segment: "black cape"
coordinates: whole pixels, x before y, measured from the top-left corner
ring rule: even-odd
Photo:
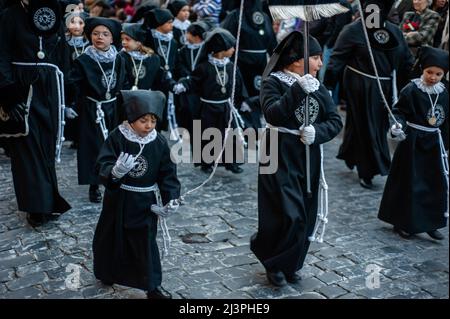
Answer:
[[[258,178],[258,232],[251,237],[250,248],[266,269],[270,271],[282,271],[286,274],[291,275],[302,267],[310,244],[308,237],[312,234],[316,220],[318,204],[318,191],[320,172],[320,145],[334,138],[342,128],[342,121],[330,96],[325,87],[321,85],[320,89],[310,95],[310,123],[315,127],[316,135],[314,143],[310,146],[311,170],[311,183],[312,199],[306,196],[305,147],[299,136],[285,133],[279,133],[277,138],[278,148],[274,154],[270,154],[270,144],[274,142],[267,129],[263,138],[261,150],[270,156],[270,161],[266,164],[261,163]],[[280,72],[270,76],[263,81],[261,93],[261,103],[266,121],[272,125],[297,130],[303,122],[303,112],[306,94],[296,81]],[[261,174],[261,168],[274,164],[277,160],[278,168],[274,174]]]
[[[120,153],[137,154],[140,150],[139,144],[128,140],[117,127],[110,135],[103,146],[99,154],[97,164],[97,172],[106,188],[102,211],[95,232],[93,243],[94,274],[99,280],[150,291],[161,285],[162,278],[160,257],[156,240],[158,217],[150,209],[151,205],[156,203],[154,192],[132,192],[121,189],[120,184],[138,187],[149,187],[157,183],[159,187],[164,205],[172,199],[178,198],[180,194],[180,186],[176,173],[176,165],[170,160],[170,152],[166,139],[158,133],[156,139],[146,144],[142,153],[138,158],[139,165],[120,180],[113,180],[111,171]]]
[[[441,156],[438,135],[437,133],[429,133],[417,130],[406,125],[406,121],[426,127],[433,127],[428,122],[431,112],[431,106],[428,95],[417,88],[415,83],[411,83],[402,90],[398,101],[393,110],[396,117],[405,129],[407,137],[404,141],[400,142],[395,152],[380,207],[378,218],[410,233],[418,233],[430,231],[445,227],[447,221],[443,213],[447,211],[447,197],[448,191],[446,182],[442,172]],[[448,152],[448,132],[449,128],[448,115],[449,109],[448,104],[449,98],[447,89],[439,97],[436,108],[437,120],[435,127],[440,127],[445,148]],[[437,94],[431,94],[432,100],[435,101]]]
[[[91,185],[98,184],[98,180],[94,168],[97,157],[104,140],[99,124],[96,123],[97,115],[97,108],[96,103],[86,98],[90,97],[98,101],[106,100],[105,95],[107,90],[104,77],[96,61],[86,54],[82,54],[75,62],[70,77],[70,81],[73,89],[77,94],[76,111],[79,116],[79,146],[77,150],[78,174],[78,181],[80,185]],[[125,61],[119,53],[116,58],[115,69],[115,74],[110,88],[110,92],[112,97],[116,96],[122,89],[128,87],[125,66]],[[118,126],[125,117],[124,112],[118,106],[117,101],[102,104],[102,109],[104,113],[106,126],[109,132]],[[113,62],[101,64],[109,79]]]
[[[58,128],[58,101],[56,76],[53,68],[42,66],[14,66],[11,62],[50,63],[58,66],[61,71],[67,74],[69,67],[69,52],[65,42],[62,28],[60,32],[43,37],[42,45],[46,56],[43,60],[39,60],[36,55],[39,50],[39,39],[30,26],[29,19],[21,4],[17,2],[2,12],[0,23],[0,89],[13,84],[25,100],[31,84],[33,88],[33,95],[30,107],[28,136],[8,139],[13,179],[19,210],[31,213],[57,213],[61,214],[70,209],[70,205],[61,197],[58,191],[55,163],[56,143]],[[0,96],[0,105],[8,93],[6,92]]]
[[[338,37],[326,71],[324,83],[330,89],[334,88],[343,71],[343,87],[347,104],[347,114],[345,126],[344,138],[337,157],[345,161],[347,166],[352,169],[356,165],[360,178],[371,178],[376,175],[387,175],[391,161],[386,137],[386,133],[389,127],[388,113],[382,101],[376,80],[366,77],[346,68],[347,65],[367,74],[375,75],[373,70],[360,19],[350,24],[345,26]],[[380,77],[390,77],[392,70],[396,70],[398,82],[398,91],[402,88],[413,64],[413,57],[401,32],[396,25],[387,22],[386,28],[391,31],[400,44],[393,50],[372,50]],[[388,103],[392,103],[392,80],[381,80],[381,84]]]

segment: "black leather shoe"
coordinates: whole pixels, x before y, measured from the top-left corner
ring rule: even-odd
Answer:
[[[294,274],[286,275],[285,276],[287,282],[292,284],[296,284],[300,282],[301,278],[301,276],[295,273]]]
[[[44,225],[47,221],[47,220],[44,215],[45,214],[35,213],[27,213],[27,214],[26,218],[28,223],[33,227],[38,227]]]
[[[374,186],[371,179],[366,178],[362,178],[361,180],[360,178],[360,185],[364,188],[369,189],[373,189],[374,187]]]
[[[95,203],[100,203],[102,200],[102,195],[99,189],[99,186],[97,185],[90,185],[89,192],[89,198],[90,202]]]
[[[147,292],[147,298],[150,299],[172,299],[172,295],[161,287],[157,287],[157,288],[149,292]]]
[[[434,231],[430,231],[426,233],[432,238],[436,240],[443,240],[444,238],[444,236],[437,230],[432,230]]]
[[[211,174],[213,172],[213,168],[210,166],[202,166],[201,169],[202,171],[208,174]]]
[[[280,287],[287,285],[287,282],[284,274],[280,271],[275,272],[271,272],[267,271],[266,274],[268,281],[275,286]]]
[[[411,234],[399,228],[394,226],[394,231],[399,234],[402,238],[409,239],[414,235],[412,234]]]
[[[235,174],[239,174],[243,172],[243,171],[244,170],[237,165],[229,165],[231,166],[226,166],[225,169],[230,171]]]

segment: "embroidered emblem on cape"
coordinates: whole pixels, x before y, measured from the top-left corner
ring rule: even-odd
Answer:
[[[317,100],[312,96],[310,94],[309,99],[309,118],[310,124],[313,124],[317,118],[319,113],[319,104]],[[303,99],[300,106],[295,110],[295,115],[300,125],[303,125],[304,121],[304,113],[305,103],[306,99]]]
[[[143,65],[139,71],[139,77],[137,78],[142,79],[146,76],[146,69],[144,65]],[[135,79],[136,77],[136,72],[133,68],[132,70],[132,74]]]
[[[253,13],[252,17],[253,21],[256,25],[260,25],[264,23],[264,17],[262,13],[258,11],[257,11]]]
[[[141,154],[135,161],[135,166],[128,174],[130,177],[135,178],[139,178],[145,175],[148,170],[148,162]]]
[[[279,71],[277,72],[271,73],[272,76],[274,76],[289,86],[292,86],[296,81],[297,80],[293,77],[283,72]]]
[[[227,72],[222,71],[224,70],[219,70],[218,74],[216,74],[216,82],[221,86],[222,86],[221,82],[221,78],[223,80],[223,84],[226,85],[228,83],[229,79]]]
[[[114,70],[114,73],[112,77],[111,82],[109,89],[111,90],[112,89],[116,86],[117,74]],[[108,87],[104,75],[101,79],[102,86],[107,89],[108,89]],[[105,73],[107,79],[110,79],[112,71],[111,68],[110,70],[106,70]]]
[[[253,83],[255,88],[255,89],[260,90],[261,86],[262,77],[259,75],[255,76]]]
[[[55,12],[51,9],[47,7],[43,7],[41,8],[40,8],[34,13],[33,18],[33,22],[38,29],[42,31],[46,31],[49,30],[55,25],[56,21],[56,16]]]
[[[436,120],[436,123],[432,126],[438,127],[443,124],[444,121],[446,116],[445,113],[443,106],[440,104],[436,104],[434,112],[434,116]],[[428,112],[427,113],[427,122],[429,122],[429,121],[433,115],[432,112],[432,108],[429,108]]]
[[[388,32],[384,30],[378,30],[374,32],[374,37],[377,42],[381,44],[385,44],[389,42],[390,36]]]

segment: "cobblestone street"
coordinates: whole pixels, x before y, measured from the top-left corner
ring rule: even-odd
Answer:
[[[342,135],[325,145],[325,171],[329,189],[330,216],[324,243],[312,245],[305,266],[301,272],[302,279],[299,284],[276,289],[267,283],[264,269],[249,250],[249,238],[257,229],[257,164],[244,164],[244,174],[236,175],[219,167],[212,181],[200,191],[186,198],[187,202],[176,214],[169,217],[168,222],[172,243],[170,255],[163,261],[163,286],[177,298],[297,298],[304,299],[347,298],[448,298],[449,262],[448,227],[442,230],[446,238],[438,243],[424,234],[417,235],[408,241],[394,233],[391,226],[376,218],[385,180],[382,176],[374,179],[376,191],[365,190],[359,186],[356,172],[348,170],[343,163],[335,158]],[[8,158],[0,153],[0,298],[146,298],[142,291],[121,286],[104,286],[95,279],[92,270],[92,240],[101,205],[88,202],[88,186],[77,186],[76,165],[76,152],[66,145],[63,151],[62,163],[57,166],[60,190],[73,208],[56,221],[35,229],[28,226],[24,213],[18,212]],[[208,176],[189,164],[179,164],[179,174],[183,192],[196,186]],[[374,269],[379,269],[379,287],[367,285]],[[72,287],[68,278],[80,270],[79,287]]]

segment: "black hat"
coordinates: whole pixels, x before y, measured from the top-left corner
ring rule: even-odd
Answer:
[[[133,23],[139,22],[142,18],[143,19],[146,13],[158,7],[155,5],[146,4],[138,7],[135,14],[131,20],[130,22]]]
[[[143,23],[124,23],[122,26],[122,33],[126,34],[135,40],[144,43],[146,39],[146,31],[143,27]]]
[[[126,113],[127,119],[129,123],[134,122],[142,116],[148,114],[154,114],[160,122],[162,120],[163,110],[165,106],[166,101],[166,97],[163,93],[159,91],[141,90],[121,90],[121,94],[123,103],[123,107]]]
[[[205,33],[209,30],[209,26],[205,23],[201,21],[197,21],[191,24],[190,24],[186,31],[190,33],[195,36],[200,36],[203,40],[205,37]]]
[[[422,69],[423,70],[426,68],[434,66],[440,68],[444,70],[444,74],[448,72],[449,68],[449,55],[448,51],[428,46],[421,47],[418,55],[419,57],[419,62]]]
[[[289,34],[278,44],[273,53],[265,69],[263,74],[263,78],[267,77],[272,71],[281,69],[293,63],[294,62],[304,58],[304,36],[302,32],[294,31]],[[319,43],[313,36],[309,35],[309,56],[319,55],[322,53],[322,49]]]
[[[182,0],[175,0],[171,2],[168,5],[167,10],[168,8],[175,18],[184,6],[188,6],[188,4],[186,1]]]
[[[170,11],[166,9],[164,9],[156,8],[152,10],[145,13],[144,18],[144,24],[150,28],[155,29],[160,26],[173,19],[174,18]]]
[[[57,0],[29,0],[28,9],[28,14],[31,24],[32,28],[39,34],[47,35],[57,33],[59,29],[61,22],[61,6]]]
[[[85,20],[85,26],[84,30],[87,38],[91,43],[91,33],[97,26],[102,25],[108,28],[112,34],[113,38],[113,43],[116,47],[120,47],[120,42],[121,25],[119,21],[112,19],[101,17],[91,17]]]
[[[211,52],[215,53],[228,50],[236,45],[236,38],[227,30],[219,27],[206,34],[208,35],[205,40],[205,45],[206,53],[211,53]]]

